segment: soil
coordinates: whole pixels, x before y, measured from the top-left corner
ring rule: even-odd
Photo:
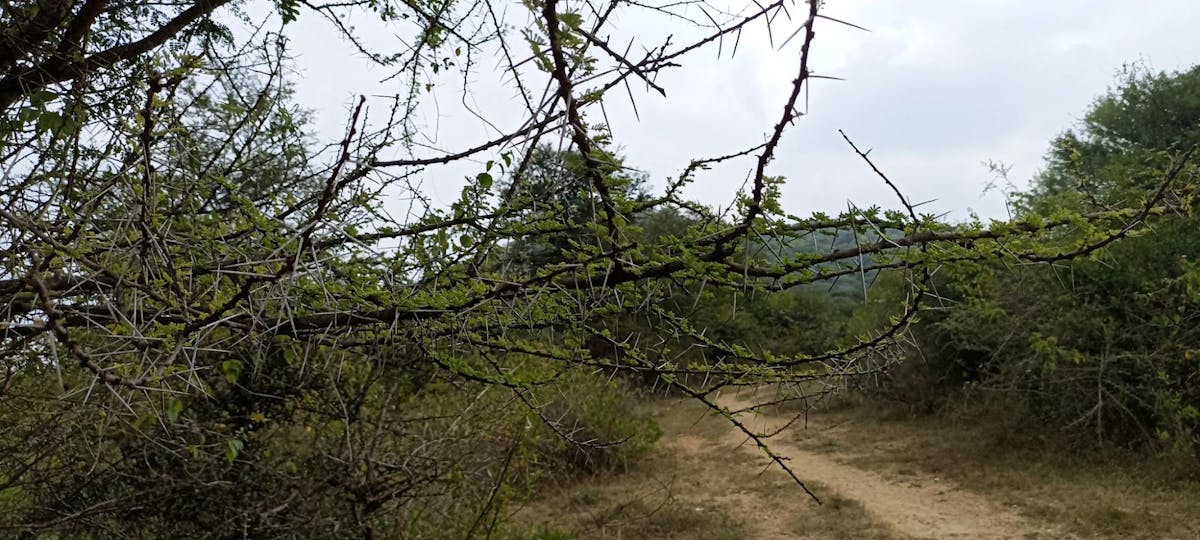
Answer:
[[[771,450],[784,457],[795,473],[823,502],[819,505],[744,435],[727,421],[694,403],[672,402],[654,408],[664,435],[650,455],[622,474],[603,475],[566,485],[517,510],[517,520],[574,531],[581,538],[728,538],[770,540],[800,538],[1060,538],[1072,535],[1021,514],[1018,508],[961,487],[947,479],[919,470],[902,470],[897,474],[885,474],[853,465],[864,456],[846,445],[854,440],[834,416],[811,416],[768,440]],[[797,417],[784,411],[770,410],[739,417],[757,432],[770,432]],[[750,395],[725,394],[717,402],[733,411],[753,403]],[[862,452],[887,451],[871,447]]]
[[[1052,533],[1027,520],[1014,510],[982,495],[961,489],[948,480],[910,470],[903,477],[893,478],[843,463],[833,456],[802,447],[797,438],[811,443],[814,438],[826,444],[816,446],[840,447],[837,437],[845,431],[821,424],[814,417],[804,429],[784,434],[769,441],[772,451],[788,458],[788,464],[802,481],[813,481],[862,506],[868,515],[898,536],[918,538],[1031,538]],[[747,426],[759,433],[770,433],[793,419],[795,415],[755,414]],[[746,435],[730,429],[717,444],[741,446],[743,453],[763,453],[748,443]],[[733,410],[751,405],[750,401],[738,396],[727,396],[720,403]],[[789,531],[773,527],[764,531],[762,538],[791,538]],[[687,438],[679,447],[685,451],[695,451],[696,438]],[[758,460],[765,465],[769,459],[762,457]],[[815,495],[822,496],[818,488]]]

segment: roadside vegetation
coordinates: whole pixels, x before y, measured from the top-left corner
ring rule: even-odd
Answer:
[[[957,264],[944,266],[935,280],[939,295],[911,328],[909,359],[865,392],[900,414],[933,414],[975,419],[999,426],[1018,445],[1051,441],[1067,452],[1109,449],[1129,450],[1176,461],[1180,476],[1200,475],[1200,372],[1197,345],[1200,341],[1200,238],[1195,233],[1199,224],[1190,212],[1169,212],[1148,217],[1146,230],[1133,231],[1086,259],[1045,265]],[[1117,82],[1086,111],[1080,124],[1051,142],[1046,164],[1029,191],[1012,194],[1017,215],[1049,220],[1064,210],[1096,211],[1120,206],[1148,190],[1152,171],[1175,151],[1191,151],[1200,140],[1200,68],[1178,73],[1159,73],[1137,65],[1124,70]],[[885,275],[876,286],[878,295],[854,315],[854,325],[889,316],[888,295],[900,285]],[[1069,242],[1076,231],[1065,231],[1058,241]],[[1182,208],[1189,200],[1185,198],[1168,203]]]

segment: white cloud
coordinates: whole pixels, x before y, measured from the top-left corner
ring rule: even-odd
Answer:
[[[809,97],[810,113],[788,134],[770,171],[795,182],[785,190],[785,203],[792,212],[844,209],[847,201],[896,207],[889,195],[845,145],[836,131],[844,128],[860,145],[876,148],[875,156],[915,200],[938,197],[936,208],[963,219],[969,207],[988,217],[1004,217],[1003,200],[978,197],[989,177],[981,162],[990,158],[1014,164],[1013,177],[1020,182],[1035,174],[1049,139],[1071,125],[1107,86],[1122,63],[1144,59],[1159,69],[1186,68],[1200,59],[1200,35],[1190,27],[1200,18],[1200,1],[1162,0],[1133,6],[1127,2],[1076,0],[1054,2],[985,0],[979,1],[830,0],[826,13],[872,30],[864,33],[826,20],[818,24],[813,67],[819,73],[846,77],[846,82],[817,81]],[[608,117],[631,165],[648,170],[657,184],[678,173],[691,158],[723,154],[760,142],[782,112],[782,101],[796,72],[797,43],[773,51],[761,26],[742,35],[737,58],[717,60],[715,49],[699,51],[684,67],[665,72],[658,80],[667,88],[668,99],[634,88],[641,120],[636,120],[626,98],[617,98],[607,106]],[[339,137],[351,95],[396,93],[395,83],[378,83],[388,74],[362,60],[319,19],[309,17],[288,28],[305,77],[298,84],[300,102],[318,111],[320,132],[331,140]],[[439,88],[437,104],[422,111],[428,128],[436,132],[436,144],[446,149],[465,149],[493,133],[464,108],[449,84]],[[512,90],[500,81],[489,59],[474,79],[479,83],[474,96],[482,110],[498,114],[500,128],[511,128],[520,111]],[[670,33],[678,44],[696,32],[666,18],[625,17],[617,21],[625,28],[612,42],[658,44]],[[725,203],[743,179],[748,162],[716,169],[696,183],[691,195],[711,204]],[[454,195],[469,167],[438,173],[426,182],[441,198]],[[392,30],[368,28],[368,40],[383,45],[393,38]]]

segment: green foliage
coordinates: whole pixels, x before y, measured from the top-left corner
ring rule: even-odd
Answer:
[[[1200,116],[1200,66],[1178,73],[1158,73],[1137,64],[1126,67],[1120,75],[1117,86],[1098,99],[1084,116],[1078,131],[1069,130],[1054,140],[1046,159],[1047,167],[1038,177],[1029,193],[1018,196],[1018,206],[1029,212],[1046,214],[1064,206],[1100,208],[1137,204],[1154,188],[1174,152],[1190,150],[1200,144],[1200,126],[1195,122]]]
[[[276,5],[277,9],[284,24],[293,22],[298,18],[300,2],[297,0],[277,0]]]
[[[937,287],[941,300],[913,329],[914,351],[908,364],[890,374],[890,385],[878,391],[922,411],[966,408],[1004,420],[1015,429],[1038,433],[1057,432],[1078,445],[1117,445],[1157,448],[1181,455],[1200,456],[1200,428],[1195,412],[1200,405],[1200,369],[1191,353],[1200,338],[1200,303],[1188,284],[1195,282],[1195,261],[1200,255],[1194,216],[1166,214],[1149,217],[1149,231],[1114,243],[1086,260],[1037,266],[955,265],[939,270]],[[1119,204],[1142,204],[1159,190],[1163,172],[1200,141],[1200,68],[1170,75],[1133,68],[1125,72],[1119,86],[1098,100],[1086,115],[1079,132],[1068,132],[1053,142],[1045,171],[1036,179],[1033,191],[1019,197],[1024,220],[1051,220],[1062,211],[1101,211]],[[1170,205],[1187,200],[1194,185],[1180,185],[1163,201]],[[1080,241],[1078,228],[1056,239],[1066,245]]]
[[[544,234],[518,239],[505,249],[505,260],[531,269],[570,259],[577,250],[599,245],[603,232],[585,226],[603,220],[603,203],[588,176],[583,157],[576,152],[559,152],[545,145],[532,148],[526,167],[509,175],[497,187],[516,218],[537,226]],[[595,157],[602,164],[601,174],[605,175],[610,195],[617,204],[627,207],[648,198],[645,175],[626,168],[621,159],[612,155],[604,154]],[[480,188],[486,191],[492,187],[492,176],[486,172],[477,177]],[[625,215],[634,214],[625,209]],[[635,220],[641,216],[631,215]]]

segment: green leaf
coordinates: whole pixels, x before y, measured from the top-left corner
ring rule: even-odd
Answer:
[[[483,190],[490,190],[494,181],[493,176],[486,172],[478,174],[476,179],[480,188]]]
[[[299,0],[279,0],[278,5],[278,9],[283,22],[285,24],[295,21],[297,19],[299,11]]]
[[[245,366],[239,360],[228,360],[221,363],[221,370],[224,375],[226,380],[230,383],[235,383],[242,373]]]
[[[582,25],[583,17],[576,13],[568,13],[559,13],[559,19],[569,27],[577,30]]]
[[[46,111],[39,116],[37,122],[37,128],[41,131],[52,131],[57,129],[62,126],[63,123],[61,115],[57,112],[53,111]]]
[[[47,103],[57,99],[58,95],[54,92],[42,89],[34,93],[30,97],[30,102],[35,106],[40,107]]]
[[[177,422],[180,415],[184,407],[183,402],[177,398],[173,398],[168,401],[166,412],[169,421],[173,423]]]
[[[227,447],[225,452],[225,456],[228,462],[231,463],[235,460],[244,448],[244,442],[238,439],[232,439],[227,442]]]

